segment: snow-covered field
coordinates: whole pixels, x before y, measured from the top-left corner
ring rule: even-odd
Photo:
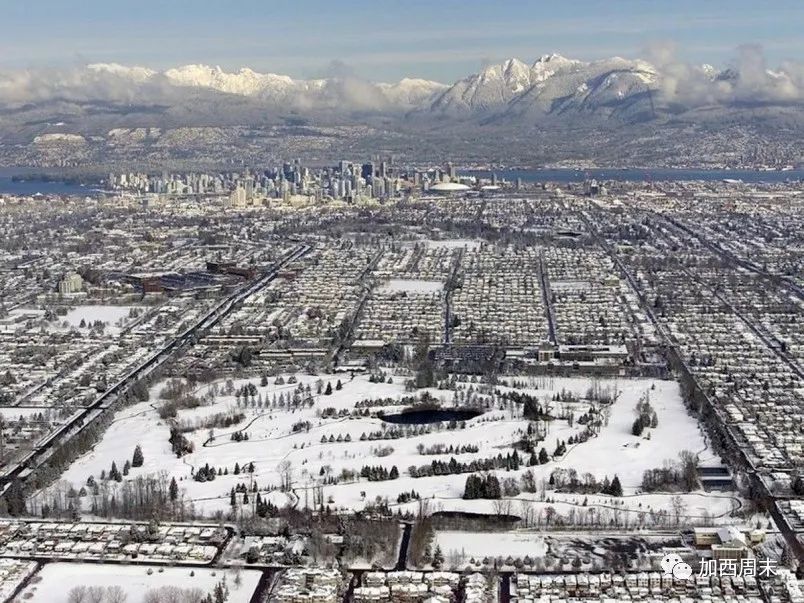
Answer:
[[[414,279],[391,279],[379,285],[378,290],[382,292],[396,292],[419,293],[431,293],[441,291],[444,286],[443,282],[434,280]]]
[[[210,388],[219,390],[212,404],[179,412],[179,420],[196,421],[219,412],[242,411],[247,417],[234,427],[214,431],[212,441],[206,428],[187,433],[195,451],[177,459],[168,442],[169,428],[154,409],[161,386],[154,387],[151,400],[121,411],[96,447],[73,464],[62,477],[80,489],[90,475],[97,480],[102,470],[108,472],[113,460],[121,468],[139,442],[145,455],[143,467],[131,469],[129,477],[160,472],[175,476],[186,498],[193,501],[197,511],[208,513],[230,510],[230,490],[239,483],[250,484],[252,479],[263,492],[280,486],[283,472],[292,476],[292,493],[272,492],[268,495],[274,504],[313,505],[313,493],[327,477],[339,477],[343,469],[358,472],[365,465],[397,468],[400,478],[381,482],[355,478],[323,485],[324,503],[335,509],[361,509],[378,499],[415,512],[418,501],[397,504],[397,495],[414,490],[424,499],[429,510],[458,510],[488,513],[500,512],[490,500],[462,500],[467,473],[411,478],[407,468],[455,458],[462,462],[509,453],[529,424],[514,410],[497,405],[465,423],[465,429],[439,430],[393,439],[361,440],[361,436],[386,431],[392,427],[375,416],[337,416],[338,411],[352,411],[361,400],[405,397],[404,376],[393,375],[393,383],[370,383],[368,376],[296,375],[303,387],[311,386],[313,405],[291,410],[279,397],[290,397],[299,384],[259,384],[259,379],[250,379],[258,393],[255,400],[241,405],[233,393],[225,393],[224,382],[202,386],[194,393],[201,398]],[[497,471],[499,477],[519,477],[530,469],[537,484],[545,483],[556,467],[591,473],[598,479],[619,475],[626,496],[616,499],[602,495],[562,494],[548,491],[549,502],[536,493],[523,493],[511,502],[513,514],[519,514],[523,504],[538,512],[549,506],[561,512],[583,506],[622,511],[638,516],[662,510],[669,512],[673,502],[671,494],[638,494],[643,472],[675,459],[683,449],[698,453],[703,461],[713,458],[696,420],[685,411],[676,382],[647,379],[597,380],[598,387],[609,387],[620,392],[598,437],[570,447],[562,458],[515,471]],[[692,517],[725,515],[740,504],[733,497],[699,492],[682,496],[685,512]],[[548,401],[562,389],[584,397],[593,381],[586,378],[531,379],[521,389]],[[638,437],[631,434],[636,402],[647,392],[658,416],[658,425]],[[580,424],[554,419],[543,444],[551,454],[558,439],[565,440],[584,429]],[[419,449],[441,444],[458,447],[469,442],[479,447],[478,453],[423,455]],[[225,471],[212,482],[196,482],[190,473],[207,464]],[[454,391],[433,389],[428,391],[447,406],[454,404]],[[332,395],[316,394],[318,380],[332,384]],[[254,462],[254,474],[234,474],[235,463],[241,467]],[[248,433],[248,441],[232,441],[231,434],[237,431]],[[589,404],[583,401],[565,404],[582,412]],[[235,391],[250,380],[234,381]],[[462,392],[479,387],[465,382]],[[388,413],[399,407],[385,406],[381,409]],[[340,378],[343,382],[340,391],[335,386]]]
[[[58,317],[62,320],[67,322],[72,327],[78,328],[83,320],[88,327],[96,321],[100,321],[105,324],[105,333],[113,335],[119,333],[121,326],[128,322],[130,311],[137,306],[95,305],[79,306],[71,310],[63,317]]]
[[[120,586],[128,596],[125,603],[140,603],[149,590],[167,586],[175,586],[181,588],[199,588],[205,593],[211,593],[217,583],[225,577],[230,593],[227,603],[248,603],[258,584],[260,577],[260,572],[252,570],[241,570],[240,575],[241,585],[237,586],[234,572],[225,570],[170,568],[150,568],[142,566],[108,565],[65,563],[46,564],[23,592],[20,599],[36,603],[68,603],[71,588],[81,585],[89,587],[96,586]]]
[[[49,331],[56,332],[64,331],[75,328],[88,330],[97,321],[104,323],[104,334],[115,336],[119,334],[122,327],[133,320],[130,316],[132,309],[146,311],[145,307],[126,305],[90,305],[80,305],[71,309],[64,315],[56,315],[54,321],[45,321],[45,310],[26,308],[12,310],[9,314],[9,320],[4,324],[0,324],[0,332],[11,332],[24,325],[26,321],[14,322],[14,318],[24,316],[41,325]],[[85,326],[81,327],[82,320]]]
[[[546,545],[544,539],[538,533],[521,531],[480,533],[444,530],[436,532],[435,541],[447,558],[458,556],[468,559],[473,558],[508,556],[523,558],[527,556],[538,557],[545,555]]]
[[[429,239],[425,243],[428,247],[439,248],[437,247],[450,248],[465,248],[469,250],[474,250],[480,247],[482,241],[475,239],[451,239],[435,240]]]

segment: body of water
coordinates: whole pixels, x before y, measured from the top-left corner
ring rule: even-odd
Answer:
[[[465,421],[480,416],[484,412],[474,409],[468,409],[453,408],[449,409],[441,409],[405,410],[399,413],[379,416],[382,420],[389,423],[411,425],[455,421]]]
[[[52,181],[43,181],[39,180],[25,181],[14,181],[9,177],[0,176],[0,194],[16,195],[21,196],[31,196],[36,194],[40,194],[48,196],[56,195],[71,196],[84,196],[96,193],[91,186],[83,186],[78,184]]]
[[[543,169],[484,171],[469,171],[462,174],[489,179],[494,172],[498,178],[513,182],[519,177],[525,182],[558,182],[563,183],[582,182],[587,179],[627,181],[632,182],[649,181],[720,181],[725,179],[738,180],[748,183],[779,183],[804,180],[804,169],[783,171],[734,170],[628,168],[623,169],[600,168],[584,170],[566,169]],[[37,172],[35,168],[0,168],[0,194],[21,195],[33,195],[39,193],[46,195],[63,195],[84,196],[96,193],[95,185],[84,185],[76,183],[36,179]],[[13,176],[23,177],[30,176],[27,180],[14,180]]]
[[[87,186],[72,182],[65,182],[53,180],[44,180],[36,177],[43,171],[32,168],[0,168],[0,194],[18,195],[23,196],[34,195],[38,193],[45,195],[60,195],[81,196],[90,195],[96,192],[93,185]],[[15,176],[22,178],[31,178],[24,180],[14,180]]]
[[[804,180],[804,169],[783,171],[739,170],[632,168],[622,169],[600,168],[583,170],[567,169],[543,169],[484,171],[468,171],[463,174],[489,179],[493,172],[499,178],[512,182],[519,178],[524,182],[559,182],[563,183],[582,182],[588,179],[624,181],[632,182],[649,181],[703,181],[740,180],[746,183],[778,183]]]

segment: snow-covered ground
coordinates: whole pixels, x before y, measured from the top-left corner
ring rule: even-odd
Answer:
[[[475,239],[450,239],[436,240],[430,239],[424,242],[428,247],[439,248],[437,247],[452,248],[465,248],[469,250],[474,250],[480,247],[482,241]]]
[[[390,279],[379,286],[377,291],[386,292],[428,293],[438,292],[442,290],[444,286],[443,282],[435,280],[413,279]]]
[[[246,414],[245,420],[230,428],[215,430],[212,441],[206,428],[187,433],[195,448],[193,452],[177,459],[168,443],[169,425],[156,414],[159,385],[152,390],[152,400],[121,411],[100,442],[66,471],[63,478],[79,488],[91,474],[97,481],[102,470],[108,472],[113,460],[121,468],[139,442],[146,458],[141,468],[132,468],[129,477],[165,471],[176,478],[187,499],[193,500],[197,510],[206,513],[230,509],[230,490],[239,483],[255,482],[262,491],[280,486],[283,471],[292,475],[293,491],[287,494],[276,491],[269,495],[274,504],[313,505],[313,492],[326,476],[338,477],[343,469],[359,472],[364,465],[398,468],[400,478],[388,481],[346,480],[323,486],[324,501],[334,509],[361,509],[379,499],[415,512],[418,502],[396,504],[399,493],[414,490],[426,501],[429,511],[450,510],[497,513],[492,500],[461,500],[467,474],[411,478],[407,467],[429,464],[434,460],[449,461],[451,456],[462,462],[509,453],[529,425],[513,410],[496,407],[465,423],[465,429],[437,430],[410,437],[361,441],[361,436],[391,428],[379,418],[367,416],[320,416],[324,409],[352,411],[357,403],[367,399],[405,397],[404,376],[393,375],[393,383],[370,383],[368,376],[298,375],[298,382],[311,387],[315,405],[289,410],[272,401],[281,394],[289,397],[299,384],[275,384],[272,377],[266,387],[251,379],[258,392],[257,402],[239,406],[235,394],[224,394],[224,382],[202,386],[194,393],[201,397],[211,388],[220,390],[211,405],[179,411],[178,419],[192,421],[217,413],[237,410]],[[646,379],[597,380],[597,386],[619,391],[599,436],[570,447],[562,459],[514,471],[498,471],[499,478],[518,477],[530,469],[538,485],[545,482],[557,467],[592,473],[597,479],[619,475],[626,496],[615,499],[607,496],[548,493],[549,502],[536,493],[524,493],[511,502],[513,514],[519,514],[523,503],[542,511],[549,505],[560,512],[587,507],[624,511],[636,517],[661,510],[671,512],[672,494],[638,494],[643,472],[675,459],[682,450],[696,452],[704,462],[713,458],[695,418],[686,413],[676,382]],[[570,391],[583,398],[593,382],[586,378],[534,378],[520,388],[549,402],[557,392]],[[686,514],[700,518],[727,514],[740,503],[728,495],[697,493],[682,496]],[[637,401],[647,393],[658,416],[658,426],[639,437],[630,434]],[[554,419],[543,444],[551,454],[557,442],[580,432],[584,426]],[[457,447],[469,443],[480,447],[477,453],[422,455],[418,450],[440,444]],[[211,482],[196,482],[190,472],[207,464],[227,471]],[[447,406],[453,404],[454,391],[431,389],[430,393]],[[332,384],[332,395],[316,394],[318,380]],[[235,463],[242,467],[253,462],[255,473],[234,475]],[[231,434],[236,431],[248,432],[248,441],[232,441]],[[566,403],[580,414],[589,402]],[[234,391],[250,380],[235,380]],[[381,409],[388,413],[399,407],[385,406]],[[295,433],[294,425],[309,423]],[[339,379],[343,381],[340,391],[335,386]]]
[[[479,533],[475,532],[451,531],[436,531],[435,543],[439,546],[447,559],[458,556],[468,559],[488,557],[509,556],[523,558],[527,556],[534,557],[542,557],[546,551],[545,541],[540,535],[533,532],[520,531]]]
[[[0,559],[0,600],[5,601],[9,599],[19,585],[31,574],[36,570],[37,565],[35,562],[12,559]]]
[[[94,305],[82,305],[71,310],[63,317],[59,317],[60,321],[66,321],[72,327],[78,328],[83,320],[88,328],[96,321],[100,321],[105,324],[105,333],[112,335],[119,333],[121,327],[128,321],[131,310],[138,306]]]
[[[142,566],[108,565],[65,563],[52,563],[44,566],[24,590],[20,599],[36,603],[68,603],[71,588],[78,586],[120,586],[128,596],[126,603],[140,603],[149,590],[167,586],[175,586],[181,588],[199,588],[205,593],[211,593],[217,583],[225,577],[230,593],[227,603],[248,603],[258,584],[260,577],[260,572],[252,570],[241,570],[240,575],[241,585],[237,586],[234,572],[224,570],[172,568],[150,568]]]
[[[114,336],[119,334],[122,327],[133,320],[130,314],[133,308],[143,312],[148,309],[140,306],[122,305],[94,305],[90,304],[77,306],[67,311],[66,315],[56,315],[54,320],[49,322],[45,321],[45,311],[37,308],[24,308],[12,310],[7,320],[0,323],[0,332],[12,332],[25,325],[26,321],[14,322],[22,315],[37,324],[41,322],[43,327],[52,332],[60,332],[75,328],[80,330],[82,319],[86,325],[82,329],[88,331],[97,320],[104,324],[104,334]]]

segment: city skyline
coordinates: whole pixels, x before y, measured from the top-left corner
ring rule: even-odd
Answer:
[[[62,68],[98,62],[119,63],[161,69],[192,63],[219,65],[228,71],[247,66],[258,71],[285,74],[301,79],[348,74],[375,81],[393,81],[406,77],[420,77],[448,83],[490,64],[513,56],[529,61],[552,51],[586,61],[614,55],[663,60],[670,54],[676,60],[694,63],[710,62],[725,68],[735,61],[737,47],[744,45],[760,46],[770,66],[797,60],[804,54],[804,43],[798,33],[804,21],[804,6],[785,0],[776,4],[773,11],[750,2],[662,3],[619,2],[615,6],[595,0],[588,0],[568,6],[518,1],[488,6],[478,3],[444,2],[434,6],[424,2],[357,2],[345,7],[315,0],[299,3],[275,2],[269,7],[250,1],[237,3],[222,20],[217,6],[209,2],[157,4],[149,0],[138,4],[89,2],[77,7],[46,1],[6,6],[0,32],[0,70]]]

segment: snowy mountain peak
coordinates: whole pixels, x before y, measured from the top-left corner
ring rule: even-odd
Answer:
[[[130,67],[115,63],[97,63],[87,65],[88,70],[96,74],[109,74],[137,81],[145,81],[153,77],[156,73],[155,71],[144,67],[140,67],[136,66]]]

